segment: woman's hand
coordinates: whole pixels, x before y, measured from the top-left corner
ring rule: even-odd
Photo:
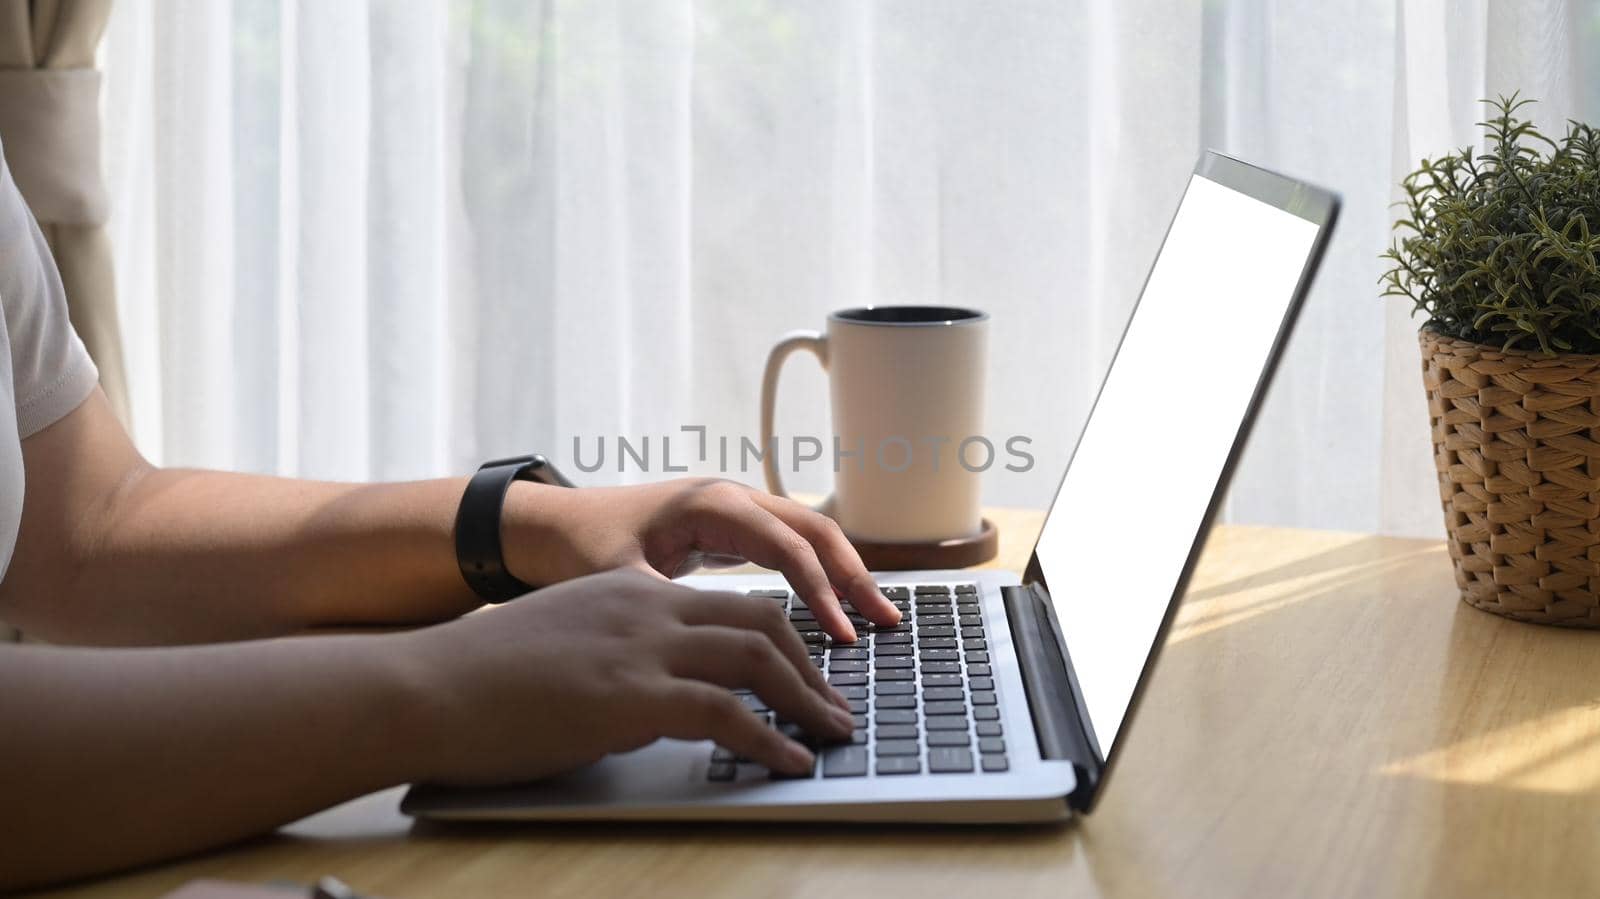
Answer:
[[[660,738],[709,739],[778,771],[797,773],[811,769],[814,754],[750,712],[728,688],[751,688],[775,712],[821,738],[847,738],[852,726],[846,703],[808,660],[805,646],[776,604],[735,594],[692,590],[634,571],[616,571],[572,580],[491,610],[395,637],[407,644],[402,656],[414,661],[422,696],[422,779],[454,783],[488,783],[530,779],[579,767],[612,753],[640,748]]]
[[[839,640],[852,641],[856,633],[838,603],[841,597],[872,622],[889,625],[899,621],[899,612],[882,594],[835,521],[805,506],[730,481],[709,479],[681,479],[632,487],[567,489],[520,482],[512,485],[503,522],[504,550],[510,572],[527,583],[546,585],[614,568],[633,568],[665,579],[686,573],[706,554],[736,556],[783,573],[826,631]]]

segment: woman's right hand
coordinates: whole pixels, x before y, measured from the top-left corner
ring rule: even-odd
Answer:
[[[428,732],[417,735],[422,780],[451,783],[488,783],[530,780],[579,767],[609,754],[637,749],[660,738],[709,739],[780,772],[802,773],[815,763],[811,751],[766,724],[731,693],[729,688],[751,688],[780,718],[794,721],[819,738],[842,739],[852,732],[847,703],[808,659],[805,646],[776,603],[738,594],[697,591],[634,571],[615,571],[574,579],[452,622],[400,635],[427,711],[420,718]]]

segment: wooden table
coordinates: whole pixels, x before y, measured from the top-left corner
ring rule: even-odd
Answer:
[[[730,826],[502,826],[468,829],[413,825],[394,811],[400,792],[389,790],[300,822],[277,835],[214,854],[56,893],[62,896],[156,896],[198,876],[307,882],[332,873],[359,889],[387,897],[608,896],[943,896],[967,888],[988,896],[1497,896],[1596,895],[1600,886],[1600,635],[1502,621],[1458,602],[1443,547],[1438,542],[1229,526],[1215,533],[1100,806],[1090,817],[1064,825],[1005,828]],[[1007,539],[999,562],[1020,569],[1039,523],[1038,513],[993,514]]]

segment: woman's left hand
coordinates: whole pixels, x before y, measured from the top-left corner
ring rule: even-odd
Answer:
[[[707,555],[738,557],[782,572],[825,631],[837,639],[850,642],[856,635],[839,602],[842,597],[871,622],[888,625],[898,622],[901,613],[883,595],[834,520],[794,501],[770,495],[728,480],[680,479],[641,486],[569,489],[517,481],[508,494],[502,528],[505,558],[510,572],[527,583],[545,585],[606,570],[631,567],[666,579],[688,573]]]

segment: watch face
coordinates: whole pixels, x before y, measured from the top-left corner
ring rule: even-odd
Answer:
[[[533,464],[547,464],[545,458],[537,453],[491,460],[480,465],[480,470],[512,466],[523,466]]]

